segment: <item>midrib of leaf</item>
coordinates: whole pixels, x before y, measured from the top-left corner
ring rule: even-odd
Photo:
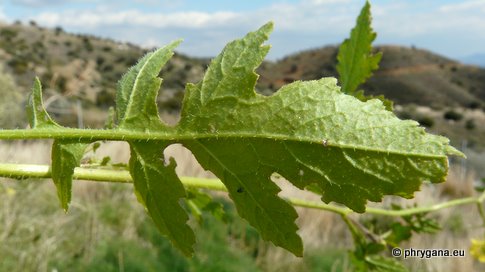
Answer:
[[[139,89],[138,88],[138,84],[139,80],[143,75],[145,71],[145,68],[150,64],[150,60],[154,58],[155,56],[155,54],[151,54],[141,68],[135,79],[134,84],[132,89],[135,90]],[[130,116],[130,114],[132,107],[132,103],[135,101],[134,96],[137,95],[137,92],[133,91],[130,94],[128,101],[128,103],[126,106],[126,110],[123,117],[123,120],[127,118],[127,116]]]
[[[357,28],[357,33],[358,39],[354,40],[352,40],[352,44],[351,48],[353,48],[354,50],[351,50],[351,61],[350,65],[346,71],[347,74],[353,74],[354,70],[358,69],[358,66],[356,65],[357,61],[357,49],[356,51],[355,49],[362,39],[366,38],[365,37],[361,37],[366,34],[365,29],[361,28]],[[342,82],[342,89],[346,90],[346,85],[350,82]]]
[[[0,139],[17,139],[21,137],[25,139],[63,139],[67,140],[71,139],[75,140],[84,141],[88,140],[93,141],[101,140],[124,141],[158,141],[162,140],[174,143],[186,140],[217,139],[266,139],[290,142],[295,142],[311,144],[322,144],[323,139],[328,141],[327,146],[343,149],[360,150],[373,152],[411,156],[419,156],[425,158],[446,158],[447,156],[443,154],[417,153],[375,148],[371,148],[367,146],[344,144],[338,143],[327,138],[317,139],[297,136],[291,137],[284,134],[279,134],[244,132],[230,133],[232,132],[206,133],[195,133],[191,132],[179,133],[175,131],[153,132],[144,132],[122,129],[111,130],[91,129],[83,129],[65,128],[62,127],[54,129],[8,130],[0,130]],[[451,154],[462,156],[464,154],[458,153]]]
[[[54,122],[46,111],[43,105],[42,94],[42,86],[40,81],[37,76],[34,80],[34,85],[33,85],[31,94],[29,97],[28,103],[26,108],[27,114],[29,118],[29,123],[31,128],[40,129],[44,129],[48,130],[50,128],[54,129],[60,127],[57,123]]]

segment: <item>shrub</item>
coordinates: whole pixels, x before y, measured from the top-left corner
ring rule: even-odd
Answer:
[[[476,125],[473,119],[468,119],[465,124],[465,128],[468,130],[472,130],[475,129]]]
[[[418,120],[417,120],[420,125],[425,127],[430,128],[434,125],[434,121],[431,117],[426,116],[418,118]]]
[[[64,32],[62,28],[63,27],[58,26],[56,27],[55,28],[55,35],[57,36],[62,33]]]
[[[471,109],[476,109],[480,108],[482,103],[480,101],[476,100],[477,101],[473,101],[467,104],[467,107]]]
[[[457,112],[453,110],[449,110],[445,112],[443,117],[447,120],[459,121],[459,120],[463,119],[463,115],[462,114]]]

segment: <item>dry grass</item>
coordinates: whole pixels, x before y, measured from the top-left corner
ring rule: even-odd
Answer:
[[[0,194],[2,198],[0,205],[0,256],[16,263],[17,271],[46,271],[50,260],[62,258],[73,258],[78,255],[88,259],[95,247],[95,242],[103,236],[109,236],[115,239],[121,235],[126,239],[136,239],[135,225],[146,218],[142,216],[143,210],[137,203],[129,185],[96,184],[88,182],[75,182],[73,196],[73,200],[69,214],[65,215],[59,208],[53,185],[49,182],[42,183],[26,181],[22,182],[2,181],[0,185]],[[479,228],[480,222],[475,206],[462,206],[443,210],[432,214],[442,225],[443,231],[435,235],[416,235],[407,243],[403,244],[403,248],[456,249],[465,249],[467,256],[463,258],[436,258],[428,260],[410,259],[404,261],[415,271],[479,271],[485,267],[479,264],[467,254],[471,238],[482,238],[484,228]],[[325,248],[351,248],[351,237],[345,226],[338,216],[328,212],[298,208],[300,232],[308,252]],[[473,195],[473,174],[462,175],[459,168],[452,167],[448,181],[442,184],[424,186],[411,201],[395,198],[386,198],[382,204],[371,204],[375,207],[397,202],[404,206],[433,204],[452,198]],[[16,142],[0,142],[0,162],[39,163],[49,163],[49,142]],[[292,267],[294,271],[305,271],[305,267],[301,260],[283,250],[264,244],[260,244],[261,251],[266,253],[258,256],[257,263],[271,271],[278,271],[282,268]],[[202,170],[191,153],[180,145],[173,145],[165,151],[165,155],[175,157],[178,165],[177,169],[178,175],[212,177],[212,173]],[[98,204],[107,199],[114,203],[132,203],[130,210],[116,210],[124,215],[120,228],[116,231],[106,228],[100,220]],[[111,142],[102,145],[97,152],[98,157],[111,156],[114,162],[128,162],[129,150],[125,142]],[[278,182],[283,191],[281,194],[316,199],[313,195],[300,191],[285,182]],[[381,221],[387,219],[379,217]]]

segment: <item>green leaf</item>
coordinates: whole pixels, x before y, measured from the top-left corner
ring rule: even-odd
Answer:
[[[371,100],[365,103],[342,93],[333,78],[324,78],[318,81],[298,82],[285,86],[272,96],[266,97],[255,93],[254,88],[258,76],[254,71],[268,51],[269,47],[261,45],[267,38],[272,28],[272,24],[267,24],[257,31],[248,34],[244,39],[231,42],[216,59],[212,61],[202,81],[196,85],[187,85],[180,122],[176,128],[180,135],[192,135],[181,142],[191,150],[203,167],[218,176],[227,187],[240,215],[258,230],[263,238],[298,255],[302,254],[301,240],[296,233],[297,228],[294,222],[297,216],[295,210],[277,195],[280,190],[269,178],[276,172],[301,189],[315,183],[323,192],[322,199],[326,202],[334,201],[342,203],[359,212],[364,212],[367,200],[380,201],[383,195],[397,195],[410,198],[423,181],[443,182],[448,169],[447,154],[462,154],[449,146],[446,138],[428,134],[413,121],[401,121],[385,108],[379,100]]]
[[[380,95],[376,96],[372,95],[365,95],[363,90],[359,90],[358,92],[354,93],[354,97],[355,97],[361,101],[365,102],[372,99],[376,99],[380,100],[388,111],[393,111],[393,105],[394,105],[393,101],[390,100],[384,97],[384,95]]]
[[[343,92],[354,95],[359,85],[363,83],[372,75],[372,71],[376,70],[383,54],[379,53],[375,54],[371,53],[372,47],[371,45],[376,36],[371,27],[371,20],[370,5],[368,1],[366,3],[357,19],[357,25],[352,29],[350,38],[345,40],[340,47],[337,58],[338,61],[337,68],[340,78],[340,82]]]
[[[105,129],[114,129],[115,127],[115,117],[116,113],[114,108],[113,107],[109,107],[108,112],[108,116],[104,126]]]
[[[164,127],[158,115],[158,109],[156,103],[156,99],[162,80],[158,75],[164,64],[170,59],[173,54],[173,49],[180,44],[179,40],[148,54],[144,57],[122,77],[118,85],[116,100],[118,126],[122,129],[135,129],[148,131],[153,130],[162,130]]]
[[[384,257],[379,255],[369,255],[371,256],[366,256],[365,260],[369,265],[371,267],[371,271],[382,272],[405,272],[409,271],[403,264],[395,259],[389,258]]]
[[[79,166],[81,160],[88,143],[80,143],[79,141],[67,140],[55,140],[52,147],[51,157],[52,159],[52,178],[57,190],[58,197],[62,208],[67,212],[69,204],[71,200],[72,178],[75,167]],[[31,129],[53,129],[61,127],[61,126],[54,122],[44,108],[42,98],[42,88],[40,80],[36,77],[27,106],[27,112]]]
[[[189,256],[193,254],[193,246],[195,242],[195,236],[193,232],[187,224],[188,216],[179,203],[180,199],[185,197],[185,190],[181,182],[175,173],[175,163],[172,158],[169,165],[165,167],[164,162],[161,158],[163,149],[167,146],[162,142],[130,142],[131,149],[130,172],[134,181],[134,185],[137,195],[146,207],[149,214],[162,234],[166,235],[176,247],[180,249],[184,254]]]
[[[168,237],[176,247],[180,249],[185,255],[192,255],[196,236],[187,224],[188,217],[178,201],[186,195],[184,187],[175,172],[175,164],[172,160],[169,165],[164,165],[163,152],[168,143],[163,141],[147,142],[132,142],[131,143],[130,173],[134,181],[135,192],[147,210],[160,232]],[[158,76],[161,69],[173,54],[173,50],[181,41],[175,41],[169,45],[148,54],[143,58],[123,76],[118,85],[117,98],[117,108],[118,128],[126,130],[141,130],[146,132],[155,131],[159,132],[168,129],[159,118],[156,99],[162,80]]]
[[[385,239],[387,243],[389,243],[391,246],[396,247],[403,241],[405,241],[409,240],[412,236],[412,227],[408,226],[406,226],[398,222],[395,222],[391,225],[390,230],[392,231],[390,235]]]
[[[203,212],[208,212],[212,214],[216,219],[226,222],[227,221],[227,217],[224,211],[224,208],[222,204],[214,201],[210,195],[200,190],[194,188],[189,190],[188,191],[186,202],[189,209],[192,214],[200,224],[203,220]]]
[[[52,170],[51,168],[53,182],[56,185],[58,197],[62,207],[67,213],[69,204],[71,200],[72,183],[72,179],[74,171],[74,168],[79,166],[85,150],[88,144],[77,141],[69,140],[55,140],[52,147]]]
[[[34,84],[32,88],[31,95],[29,96],[28,103],[26,109],[29,121],[30,127],[38,129],[42,128],[55,127],[59,127],[59,125],[54,122],[46,111],[43,105],[42,96],[42,86],[40,80],[36,77],[34,81]]]

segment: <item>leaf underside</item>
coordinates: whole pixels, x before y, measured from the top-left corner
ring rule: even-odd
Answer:
[[[72,140],[55,140],[52,147],[52,152],[51,156],[52,160],[51,176],[57,188],[58,195],[62,208],[67,212],[69,204],[71,200],[72,182],[74,172],[74,168],[79,166],[87,145],[86,143]]]
[[[168,237],[176,247],[180,249],[185,255],[189,256],[193,254],[193,246],[195,242],[195,235],[187,224],[188,216],[179,203],[180,199],[186,196],[185,190],[175,171],[175,162],[171,161],[169,165],[164,164],[163,151],[169,142],[160,141],[148,142],[134,142],[129,142],[131,151],[130,166],[130,172],[133,179],[135,192],[149,213],[160,232]],[[155,101],[162,81],[158,76],[160,70],[173,54],[173,49],[181,42],[177,41],[167,46],[146,55],[132,68],[123,77],[120,81],[117,92],[117,105],[118,129],[125,130],[137,130],[147,132],[168,130],[167,126],[161,122]]]
[[[167,145],[159,142],[141,143],[132,142],[130,145],[131,152],[130,167],[130,171],[134,181],[134,186],[139,198],[146,208],[151,217],[160,231],[168,237],[176,247],[180,249],[184,254],[189,256],[193,254],[193,249],[192,247],[195,242],[195,236],[193,232],[187,224],[188,216],[184,210],[179,204],[179,200],[185,196],[185,190],[181,182],[175,172],[175,163],[172,159],[167,167],[161,159],[162,151]]]
[[[444,181],[447,169],[447,154],[455,152],[445,138],[428,134],[413,121],[401,121],[385,108],[379,100],[371,100],[365,103],[342,93],[333,78],[324,78],[318,81],[296,82],[283,87],[272,96],[266,97],[255,93],[254,89],[258,75],[253,71],[261,63],[270,47],[262,45],[273,27],[270,23],[257,31],[249,34],[243,39],[230,43],[210,65],[203,80],[199,84],[187,86],[180,121],[176,129],[181,134],[192,134],[198,139],[181,141],[185,146],[190,149],[203,167],[218,176],[227,187],[240,215],[261,232],[263,238],[298,255],[302,253],[301,241],[296,233],[297,227],[294,222],[297,216],[294,208],[276,195],[280,190],[269,178],[276,172],[301,189],[311,185],[318,185],[323,192],[322,200],[326,202],[334,201],[344,204],[358,212],[364,212],[367,200],[380,201],[383,195],[398,195],[410,198],[424,180],[439,182]]]
[[[51,169],[53,181],[56,187],[59,200],[62,208],[67,212],[69,204],[71,200],[72,183],[72,179],[75,167],[78,167],[88,143],[70,140],[55,140],[53,144],[51,153],[52,165]],[[32,93],[28,100],[27,113],[30,125],[32,129],[45,129],[60,128],[61,126],[54,122],[45,109],[42,102],[42,87],[39,79],[36,78],[32,89]]]
[[[148,54],[121,79],[117,91],[116,132],[134,131],[169,135],[170,141],[153,140],[129,141],[131,151],[130,172],[134,181],[135,192],[161,232],[186,255],[192,255],[196,236],[187,224],[188,217],[179,202],[187,194],[175,172],[175,161],[164,158],[163,149],[177,141],[190,149],[203,167],[213,172],[225,185],[240,215],[259,231],[264,239],[288,250],[301,257],[304,248],[295,223],[297,214],[294,208],[278,196],[280,189],[271,179],[272,174],[278,173],[299,188],[318,187],[324,202],[334,201],[345,205],[358,212],[364,212],[367,200],[380,201],[385,194],[410,198],[423,181],[440,182],[445,180],[448,167],[447,155],[462,155],[449,145],[446,138],[428,134],[413,121],[402,121],[385,109],[381,101],[374,99],[364,102],[343,93],[334,78],[324,78],[316,81],[296,82],[283,87],[269,98],[258,94],[254,90],[258,76],[254,71],[262,62],[269,49],[264,43],[272,30],[271,22],[258,30],[228,44],[219,56],[212,61],[202,81],[195,85],[187,84],[180,121],[175,127],[167,126],[159,117],[155,101],[162,81],[158,76],[162,67],[171,57],[179,40]],[[79,164],[82,147],[75,142],[62,140],[55,143],[53,154],[53,171],[57,164],[62,176],[54,179],[62,195],[61,200],[65,208],[69,202],[73,168]],[[50,122],[41,105],[40,90],[29,105],[34,129],[59,125]]]

